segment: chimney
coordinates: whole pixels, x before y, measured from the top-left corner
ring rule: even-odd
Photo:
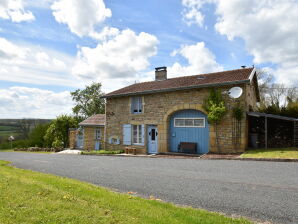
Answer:
[[[162,81],[167,79],[167,67],[159,67],[155,68],[155,81]]]

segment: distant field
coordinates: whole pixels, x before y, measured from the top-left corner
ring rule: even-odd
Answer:
[[[0,125],[0,132],[8,131],[6,132],[13,131],[17,131],[18,129],[18,127],[14,126],[8,126],[2,125],[4,126]]]
[[[20,134],[19,133],[18,127],[14,126],[0,125],[0,139],[1,137],[0,141],[1,143],[1,139],[7,140],[8,137],[12,135],[15,137],[16,137]]]
[[[0,143],[2,142],[6,142],[9,136],[13,135],[16,139],[17,138],[21,135],[21,130],[20,125],[22,124],[31,127],[28,129],[32,130],[36,125],[50,122],[52,120],[46,119],[0,119]]]
[[[18,131],[0,131],[0,137],[5,137],[5,138],[10,136],[13,135],[14,137],[20,134],[19,133]]]

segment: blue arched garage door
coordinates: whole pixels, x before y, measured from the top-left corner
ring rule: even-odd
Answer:
[[[203,113],[199,111],[195,110],[182,110],[175,113],[171,116],[170,123],[170,151],[175,152],[179,152],[179,143],[184,142],[196,143],[196,150],[197,154],[203,154],[209,152],[209,128],[207,120],[207,116]]]

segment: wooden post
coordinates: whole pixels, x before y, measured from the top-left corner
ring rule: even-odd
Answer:
[[[268,138],[268,133],[267,126],[268,128],[267,122],[267,118],[265,115],[265,147],[267,150],[268,144],[267,145]]]

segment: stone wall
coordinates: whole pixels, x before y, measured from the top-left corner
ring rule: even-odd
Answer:
[[[203,108],[204,99],[209,96],[210,89],[205,88],[205,89],[184,90],[180,91],[143,95],[143,113],[139,114],[131,114],[130,107],[130,97],[126,97],[108,98],[106,105],[106,139],[107,139],[114,135],[120,139],[120,145],[113,145],[106,143],[105,148],[110,149],[122,149],[126,146],[122,145],[123,141],[122,130],[123,124],[131,124],[138,125],[143,124],[150,125],[150,124],[158,126],[158,152],[169,152],[169,119],[174,112],[187,109],[195,109],[206,113]],[[221,147],[221,153],[229,153],[242,152],[246,149],[247,129],[246,114],[243,114],[244,118],[241,123],[241,142],[240,146],[236,148],[233,144],[233,136],[232,132],[234,119],[232,117],[232,108],[238,104],[245,110],[248,108],[247,101],[246,85],[239,85],[243,88],[244,92],[240,98],[236,100],[230,99],[225,93],[224,98],[228,111],[223,120],[218,126],[219,134],[219,139]],[[216,145],[214,126],[209,124],[210,129],[209,150],[211,152],[218,152]],[[147,153],[146,143],[145,146],[136,146],[140,148],[140,153]],[[231,88],[233,86],[225,86],[217,89],[222,92]],[[145,132],[145,143],[148,142],[146,138],[147,134]]]
[[[100,141],[101,149],[103,149],[104,143],[104,127],[84,127],[84,144],[83,149],[86,150],[90,151],[95,150],[95,143],[96,141]],[[100,140],[97,140],[95,135],[95,131],[96,129],[100,129],[100,135],[101,133]]]

